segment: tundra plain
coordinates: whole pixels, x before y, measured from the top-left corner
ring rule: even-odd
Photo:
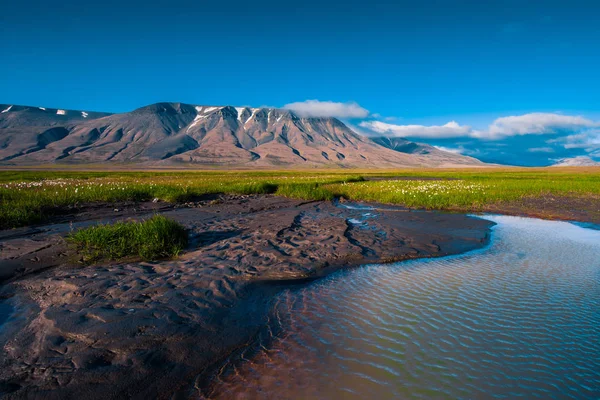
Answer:
[[[459,254],[488,245],[492,222],[464,214],[499,213],[600,224],[600,168],[365,170],[243,171],[110,171],[89,169],[85,170],[7,170],[0,172],[0,305],[4,311],[0,333],[1,350],[0,391],[9,398],[37,397],[56,398],[209,398],[216,378],[229,362],[267,344],[274,298],[282,289],[360,265]]]

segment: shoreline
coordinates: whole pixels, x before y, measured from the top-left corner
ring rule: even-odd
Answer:
[[[305,202],[268,196],[224,196],[218,203],[185,208],[161,210],[161,214],[180,221],[190,229],[192,247],[177,260],[152,263],[119,263],[86,267],[60,266],[37,270],[10,280],[0,288],[0,295],[29,304],[33,309],[25,314],[19,306],[16,311],[23,324],[13,338],[4,343],[0,391],[11,392],[7,398],[41,395],[48,397],[115,398],[123,396],[169,398],[174,392],[186,397],[201,395],[210,386],[208,377],[236,351],[251,343],[265,325],[271,299],[281,288],[326,276],[338,270],[368,264],[459,254],[485,246],[489,241],[490,222],[460,214],[410,210],[386,205],[384,209],[347,209],[330,202]],[[22,229],[22,236],[0,239],[2,245],[14,240],[51,241],[68,232],[69,223]],[[91,223],[85,219],[72,224],[76,228]],[[99,384],[104,389],[102,396],[94,393]]]
[[[252,349],[235,356],[227,367],[219,372],[205,398],[214,399],[271,397],[276,398],[294,398],[308,392],[308,397],[343,397],[345,393],[361,393],[363,397],[374,392],[397,398],[416,391],[425,396],[433,392],[442,396],[450,388],[458,388],[455,393],[498,393],[498,388],[487,379],[502,362],[493,363],[505,355],[506,346],[499,345],[487,352],[490,336],[498,332],[495,309],[505,322],[502,326],[500,341],[517,328],[510,323],[537,315],[552,325],[540,324],[555,333],[543,338],[552,344],[562,339],[560,321],[539,310],[536,302],[542,297],[552,307],[558,304],[545,296],[549,284],[558,291],[564,289],[565,298],[580,298],[572,292],[586,291],[581,276],[595,276],[598,268],[593,268],[598,252],[597,232],[569,223],[490,214],[489,219],[496,221],[489,246],[463,254],[428,260],[418,260],[390,265],[366,265],[352,271],[338,273],[324,280],[282,291],[274,302],[271,323],[282,327],[269,338],[268,331]],[[463,347],[461,362],[447,364],[448,375],[439,376],[429,368],[428,360],[438,356],[436,365],[443,365],[456,346]],[[525,352],[539,341],[530,324],[523,331]],[[469,378],[480,371],[479,356],[486,361],[486,372],[479,375],[479,386],[468,385]],[[525,388],[515,384],[512,388],[526,394],[530,388],[543,396],[545,386],[539,384]],[[428,377],[415,384],[412,380],[415,369]],[[449,325],[463,330],[463,335],[450,335],[446,329]],[[582,368],[587,365],[585,347],[573,351],[583,355]],[[560,250],[561,246],[578,249],[575,256]],[[554,382],[549,376],[542,374],[537,382]],[[522,293],[531,298],[530,302],[517,302]],[[556,362],[561,362],[561,345],[557,345]],[[570,352],[565,352],[562,359],[570,366]],[[542,366],[551,372],[555,363],[549,362]],[[431,389],[428,382],[446,382]],[[521,370],[513,373],[513,381],[521,376]],[[523,290],[505,290],[513,284]],[[582,329],[593,330],[593,326],[584,323]],[[465,342],[451,340],[456,337],[470,339]],[[465,375],[464,365],[469,365],[470,373]],[[558,274],[548,278],[549,269]],[[365,376],[370,385],[365,384],[360,376]],[[481,305],[490,303],[496,306],[491,308]],[[444,352],[435,352],[442,345]],[[534,304],[522,308],[519,304]],[[454,372],[462,378],[456,381]],[[568,278],[570,286],[563,284]],[[584,387],[580,394],[588,393]]]
[[[185,398],[211,399],[215,396],[221,398],[219,392],[215,391],[216,379],[233,371],[243,363],[251,360],[253,355],[261,350],[267,348],[273,339],[286,328],[281,324],[273,314],[274,303],[269,302],[267,321],[246,343],[232,350],[196,377],[194,388],[196,390],[191,393],[187,393]],[[342,271],[348,271],[375,264],[385,265],[414,260],[454,257],[485,251],[491,245],[492,233],[496,223],[491,223],[488,229],[488,233],[481,247],[475,248],[461,252],[434,256],[400,257],[395,260],[384,260],[376,262],[333,266],[319,270],[317,274],[312,276],[281,280],[268,280],[254,283],[258,286],[257,290],[263,290],[262,294],[268,296],[269,300],[273,300],[284,290],[299,290],[308,285]],[[487,221],[479,216],[464,215]]]

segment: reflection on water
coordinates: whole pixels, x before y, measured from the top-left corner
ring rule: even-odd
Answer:
[[[441,259],[417,260],[391,265],[373,265],[339,273],[301,288],[284,291],[278,299],[275,312],[284,329],[269,345],[219,378],[213,396],[219,398],[525,398],[600,398],[600,232],[567,223],[499,216],[488,217],[497,222],[491,247],[465,255]]]
[[[2,325],[6,322],[12,313],[13,309],[12,308],[7,302],[0,300],[0,329],[2,329]]]

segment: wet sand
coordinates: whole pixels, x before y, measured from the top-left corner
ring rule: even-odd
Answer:
[[[488,242],[490,222],[457,214],[406,210],[399,207],[372,205],[373,209],[329,202],[306,202],[270,196],[224,196],[177,207],[160,203],[111,205],[97,205],[62,216],[55,224],[0,231],[0,300],[16,310],[0,330],[0,393],[9,398],[201,398],[213,372],[233,353],[247,346],[266,324],[273,296],[285,285],[323,276],[335,270],[370,263],[456,254],[482,247]],[[177,260],[154,262],[128,262],[83,266],[63,239],[69,231],[102,221],[110,222],[126,218],[145,218],[156,212],[177,220],[190,230],[190,246]]]

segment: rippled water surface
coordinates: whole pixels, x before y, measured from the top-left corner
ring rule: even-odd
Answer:
[[[8,320],[12,312],[12,308],[9,304],[5,302],[0,300],[0,329],[2,329],[2,325]]]
[[[219,378],[214,396],[225,398],[428,398],[600,398],[600,232],[567,223],[497,216],[488,218],[497,222],[490,247],[470,254],[441,259],[419,260],[384,266],[373,265],[342,272],[300,288],[285,290],[278,299],[275,319],[283,328],[267,347]]]

